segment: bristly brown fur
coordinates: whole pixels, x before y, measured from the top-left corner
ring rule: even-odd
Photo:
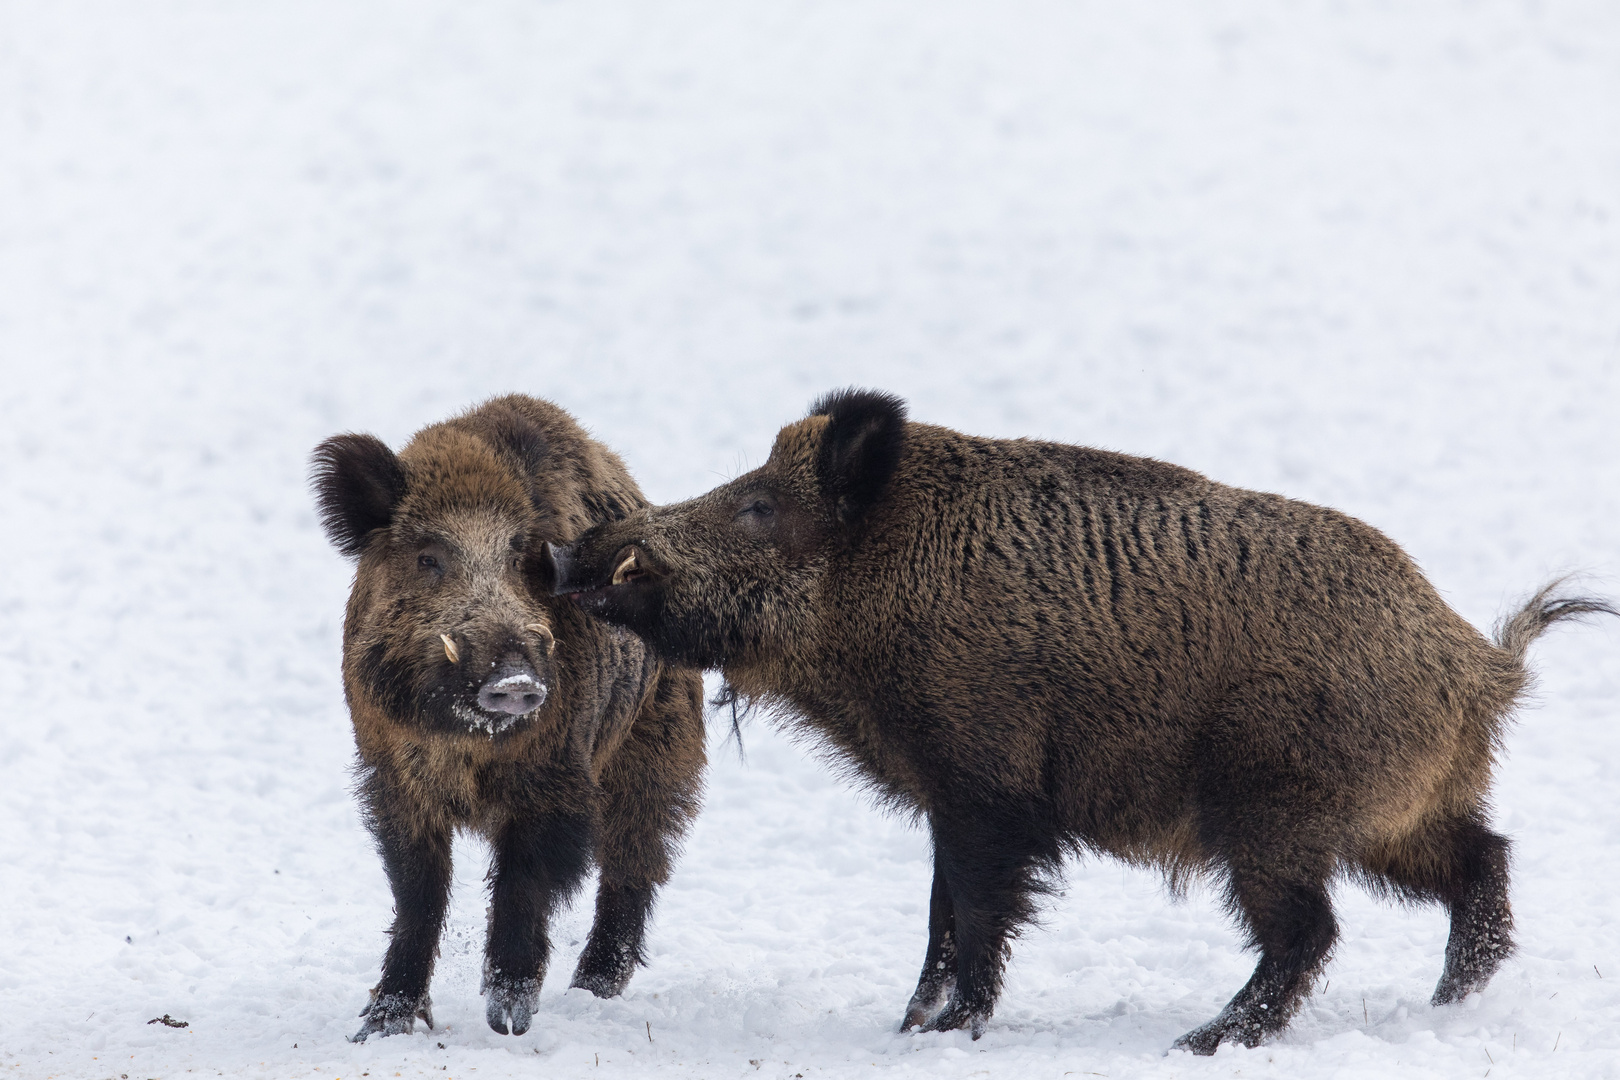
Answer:
[[[1613,607],[1544,590],[1505,622],[1494,645],[1450,609],[1402,550],[1373,527],[1331,509],[1219,484],[1177,465],[1078,446],[981,438],[906,420],[902,404],[885,394],[847,390],[822,399],[807,418],[782,428],[766,465],[699,498],[597,527],[557,553],[558,588],[594,614],[635,631],[663,658],[722,671],[733,692],[764,703],[837,754],[887,801],[927,820],[936,852],[928,953],[903,1026],[983,1028],[999,993],[1004,943],[1031,914],[1031,899],[1066,852],[1091,851],[1163,867],[1173,888],[1197,873],[1214,875],[1261,958],[1252,979],[1221,1015],[1177,1044],[1205,1054],[1227,1039],[1252,1045],[1287,1024],[1337,939],[1327,883],[1348,872],[1403,898],[1448,905],[1453,927],[1435,1003],[1448,1003],[1483,985],[1512,947],[1505,839],[1487,827],[1491,764],[1507,718],[1526,687],[1525,648],[1551,622]],[[629,550],[643,571],[635,580],[610,586],[607,572]]]
[[[383,971],[357,1038],[410,1030],[414,1017],[432,1023],[427,991],[448,895],[451,835],[460,828],[484,835],[494,850],[485,986],[490,1024],[498,1031],[527,1029],[550,952],[545,919],[578,886],[593,861],[601,870],[596,921],[573,982],[606,997],[620,992],[641,959],[645,921],[687,826],[697,812],[705,761],[701,678],[654,660],[640,643],[553,599],[543,547],[647,506],[621,461],[551,403],[513,394],[419,431],[398,456],[371,436],[335,436],[315,451],[314,484],[324,523],[335,546],[360,560],[345,620],[343,671],[359,757],[357,790],[393,888],[397,913]],[[534,673],[550,692],[539,709],[517,718],[481,710],[478,694],[499,664]]]

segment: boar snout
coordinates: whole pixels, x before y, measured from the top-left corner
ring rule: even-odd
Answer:
[[[566,597],[589,614],[648,638],[665,603],[664,595],[669,578],[662,564],[657,564],[639,541],[626,543],[610,534],[599,534],[593,530],[570,545],[552,545],[549,555],[557,572],[553,594]]]
[[[486,711],[521,716],[534,711],[542,705],[548,694],[547,687],[538,677],[532,665],[526,660],[512,654],[503,659],[480,688],[477,697],[478,705]]]
[[[547,544],[547,552],[555,573],[553,591],[555,595],[579,594],[651,579],[653,575],[651,559],[639,545],[632,543],[619,548],[615,554],[604,562],[599,554],[594,557],[588,552],[582,559],[580,551],[581,541],[566,545]]]
[[[575,544],[558,544],[547,542],[544,546],[546,560],[550,565],[554,595],[562,595],[579,591],[587,586],[577,581],[577,565]]]

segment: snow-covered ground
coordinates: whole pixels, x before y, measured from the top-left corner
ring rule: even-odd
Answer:
[[[1173,904],[1153,875],[1098,861],[1070,866],[1064,894],[1020,944],[987,1036],[892,1034],[924,951],[926,842],[761,722],[747,727],[744,764],[717,720],[707,807],[659,909],[648,966],[614,1002],[564,990],[589,910],[569,910],[534,1029],[515,1039],[490,1032],[477,994],[484,852],[466,842],[434,994],[439,1031],[348,1045],[383,950],[390,897],[347,790],[351,743],[338,679],[339,621],[351,570],[321,538],[304,483],[308,450],[336,430],[371,430],[391,441],[497,391],[550,396],[623,454],[655,500],[687,496],[764,459],[773,432],[823,390],[854,382],[905,394],[917,417],[985,434],[1044,436],[1166,457],[1224,480],[1343,507],[1401,540],[1463,614],[1481,625],[1554,572],[1580,567],[1620,593],[1620,12],[1609,0],[1408,4],[1066,3],[205,3],[0,0],[0,1078],[166,1077],[839,1076],[1620,1076],[1620,627],[1559,629],[1536,646],[1541,705],[1523,715],[1498,778],[1498,821],[1517,841],[1515,899],[1522,949],[1483,995],[1430,1010],[1447,925],[1441,911],[1395,909],[1341,888],[1342,942],[1324,985],[1280,1042],[1200,1060],[1164,1048],[1235,992],[1252,965],[1208,891]]]

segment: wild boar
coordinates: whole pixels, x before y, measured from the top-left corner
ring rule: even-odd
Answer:
[[[398,455],[373,436],[349,434],[326,439],[314,453],[313,485],[326,533],[337,549],[359,561],[343,628],[343,677],[358,753],[358,794],[395,897],[393,935],[355,1040],[410,1031],[417,1016],[433,1027],[428,987],[450,892],[452,832],[459,829],[480,833],[493,848],[484,980],[489,1026],[521,1035],[529,1027],[550,952],[546,923],[553,909],[577,889],[594,860],[600,871],[595,922],[571,984],[607,997],[620,993],[643,956],[644,930],[655,892],[667,880],[678,841],[698,809],[705,759],[701,676],[657,661],[633,636],[595,621],[553,596],[537,555],[546,542],[559,542],[648,505],[620,460],[549,402],[516,395],[495,399],[456,418],[422,429]]]
[[[908,420],[899,399],[852,389],[830,394],[779,434],[764,466],[687,503],[636,511],[550,550],[559,592],[608,622],[632,630],[669,663],[721,670],[733,691],[818,736],[890,803],[927,821],[934,853],[928,948],[901,1028],[983,1030],[999,994],[1005,951],[1066,854],[1098,852],[1165,869],[1173,885],[1201,873],[1215,878],[1260,958],[1253,976],[1218,1016],[1175,1043],[1202,1055],[1231,1039],[1251,1046],[1284,1027],[1310,989],[1338,934],[1327,883],[1342,872],[1406,900],[1447,904],[1452,926],[1434,1004],[1450,1003],[1483,986],[1512,949],[1507,840],[1490,828],[1486,794],[1509,714],[1527,685],[1526,648],[1552,622],[1613,607],[1543,588],[1488,640],[1450,609],[1402,550],[1374,528],[1331,509],[1224,485],[1164,462],[1053,442],[979,438]]]

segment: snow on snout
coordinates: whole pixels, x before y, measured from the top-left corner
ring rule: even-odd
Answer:
[[[533,694],[538,696],[542,703],[548,692],[544,685],[528,675],[516,674],[502,679],[491,686],[493,690],[514,695],[526,695]]]
[[[499,675],[485,683],[478,691],[478,705],[486,711],[517,715],[524,715],[540,707],[547,695],[547,688],[529,671],[522,670]]]

